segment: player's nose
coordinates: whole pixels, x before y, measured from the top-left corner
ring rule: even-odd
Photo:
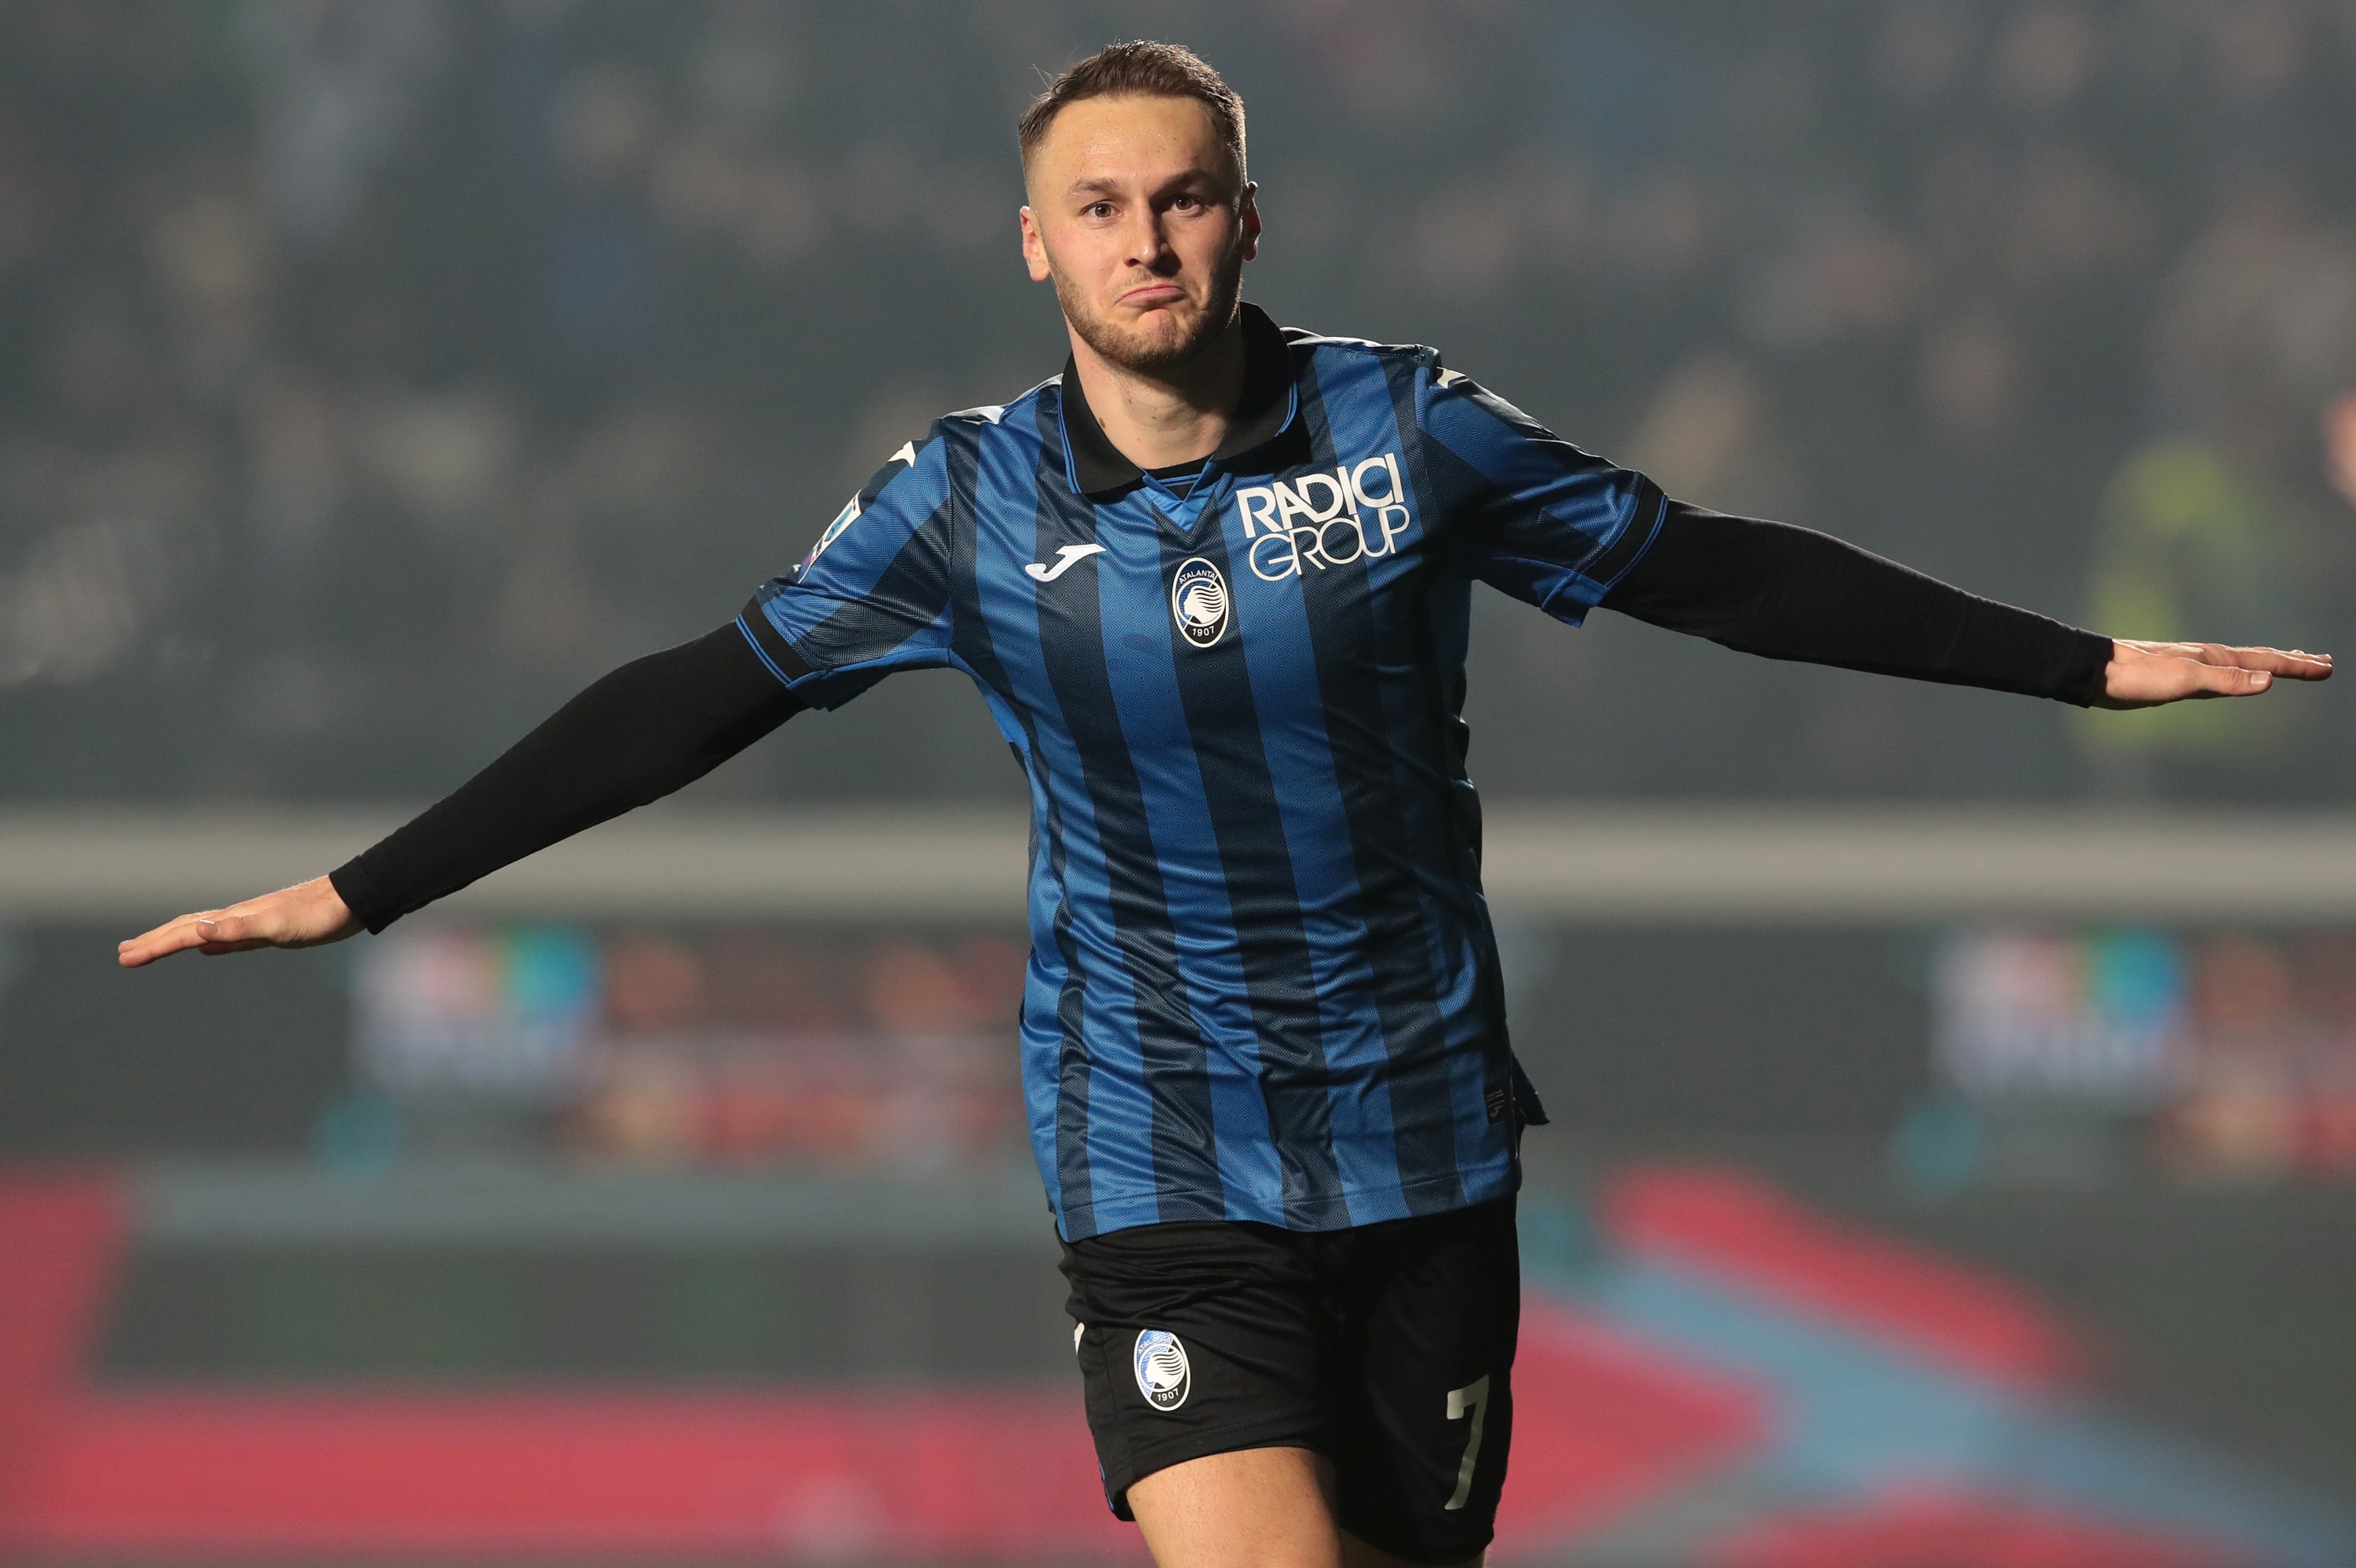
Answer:
[[[1128,237],[1129,264],[1157,272],[1165,272],[1177,259],[1159,214],[1147,208],[1139,211],[1132,220]]]

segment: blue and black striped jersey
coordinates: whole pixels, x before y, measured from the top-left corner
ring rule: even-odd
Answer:
[[[1159,1221],[1228,1219],[1325,1231],[1502,1198],[1516,1187],[1518,1125],[1539,1115],[1508,1046],[1495,945],[1481,890],[1479,818],[1461,716],[1471,584],[1483,580],[1575,625],[1647,547],[1665,505],[1648,480],[1580,452],[1420,348],[1281,331],[1247,305],[1248,377],[1229,438],[1191,485],[1141,474],[1104,438],[1070,369],[1009,404],[948,415],[899,451],[830,524],[798,568],[764,587],[739,624],[771,669],[807,704],[838,707],[894,669],[952,667],[972,677],[1028,773],[1034,822],[1028,909],[1033,945],[1020,1029],[1028,1123],[1052,1207],[1066,1240]]]

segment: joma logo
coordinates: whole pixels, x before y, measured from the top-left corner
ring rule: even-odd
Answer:
[[[1313,471],[1267,485],[1239,488],[1235,496],[1248,544],[1246,557],[1256,576],[1271,582],[1300,574],[1303,562],[1319,570],[1394,553],[1398,537],[1413,525],[1396,452],[1344,465],[1330,472]]]

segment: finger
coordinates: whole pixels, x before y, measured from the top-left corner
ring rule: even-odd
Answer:
[[[2304,679],[2327,679],[2332,667],[2329,656],[2310,654],[2301,650],[2281,650],[2269,647],[2238,647],[2215,645],[2189,645],[2179,650],[2181,656],[2196,657],[2204,663],[2256,670]]]
[[[2121,639],[2115,641],[2115,647],[2125,649],[2143,657],[2158,659],[2176,658],[2201,658],[2216,645],[2193,643],[2146,641]]]
[[[188,927],[216,912],[198,912],[182,915],[118,944],[119,948],[124,949],[162,940],[182,928]]]
[[[199,944],[208,938],[209,933],[199,927],[212,916],[209,912],[184,915],[118,945],[118,960],[125,967],[135,967]]]
[[[230,909],[212,912],[199,920],[198,924],[207,945],[239,944],[262,936],[262,923],[241,912],[244,906],[233,906]]]
[[[2329,672],[2333,662],[2330,656],[2299,649],[2285,650],[2262,646],[2236,646],[2201,643],[2166,643],[2121,640],[2115,645],[2147,657],[2191,659],[2210,664],[2266,669],[2278,674],[2298,673],[2302,678],[2320,678],[2313,671]]]
[[[2189,675],[2188,695],[2241,696],[2256,694],[2270,688],[2274,677],[2270,669],[2191,660],[2180,661]]]
[[[259,937],[235,941],[218,941],[198,943],[197,949],[201,955],[209,956],[259,950],[274,946],[279,944]]]
[[[2300,650],[2283,651],[2267,648],[2233,650],[2242,656],[2235,661],[2245,668],[2262,669],[2286,677],[2311,681],[2329,678],[2333,667],[2329,656],[2312,654]]]
[[[2130,668],[2108,694],[2108,705],[2128,708],[2150,707],[2188,699],[2209,699],[2253,695],[2271,685],[2271,674],[2188,656],[2149,658]]]
[[[273,944],[259,931],[259,923],[251,915],[240,912],[243,906],[233,906],[230,909],[189,913],[118,946],[118,962],[124,967],[136,967],[193,947],[208,953],[239,951]]]

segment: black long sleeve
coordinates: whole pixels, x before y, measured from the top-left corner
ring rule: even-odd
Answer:
[[[766,668],[733,623],[691,642],[626,664],[591,685],[459,789],[329,875],[340,897],[370,932],[380,932],[400,917],[555,842],[681,788],[776,729],[802,707]]]
[[[2041,697],[2087,707],[2102,695],[2110,639],[1975,595],[1823,534],[1787,525],[1722,515],[1672,501],[1650,549],[1601,602],[1601,606],[1671,630],[1699,635],[1734,649],[1767,656]]]

